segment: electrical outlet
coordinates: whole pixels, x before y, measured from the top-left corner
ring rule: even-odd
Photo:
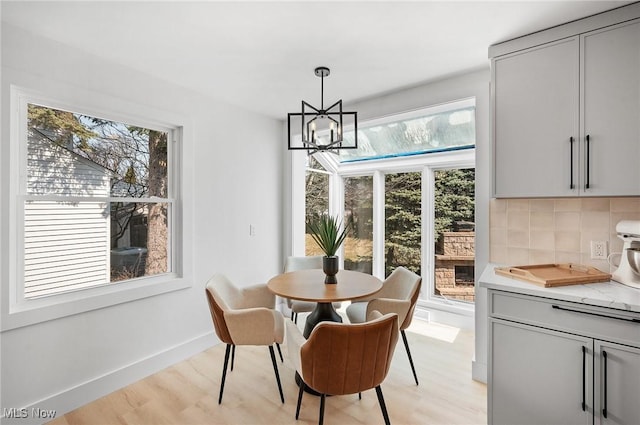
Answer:
[[[606,260],[608,256],[607,247],[607,241],[591,241],[591,259],[602,259]]]

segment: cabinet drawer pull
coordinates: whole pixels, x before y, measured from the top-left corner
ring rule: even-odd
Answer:
[[[586,135],[586,178],[585,189],[589,189],[590,187],[590,135]]]
[[[603,350],[602,353],[604,361],[604,383],[603,394],[604,398],[603,403],[603,409],[602,413],[604,418],[607,418],[607,352]]]
[[[573,160],[574,138],[570,136],[570,189],[574,189],[575,187],[573,179],[574,170],[573,167]]]
[[[581,405],[582,407],[582,411],[586,411],[586,406],[585,402],[586,398],[586,347],[582,345],[582,401]]]
[[[591,312],[572,309],[563,307],[556,305],[552,305],[553,309],[561,310],[565,311],[578,313],[585,314],[619,320],[632,322],[636,323],[640,323],[640,318],[628,318],[613,316],[597,313]]]

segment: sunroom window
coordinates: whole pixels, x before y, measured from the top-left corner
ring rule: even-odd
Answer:
[[[342,150],[340,154],[316,153],[308,163],[316,165],[307,168],[306,200],[313,203],[313,209],[308,203],[306,220],[311,219],[311,213],[321,210],[340,215],[352,223],[352,230],[345,242],[341,254],[344,268],[370,273],[384,280],[396,267],[403,266],[421,275],[423,279],[419,305],[434,303],[460,306],[461,310],[472,308],[474,297],[474,262],[475,230],[474,225],[475,149],[475,99],[466,99],[360,123],[358,129],[358,150]],[[323,178],[314,177],[317,187],[311,184],[310,176],[320,168]],[[345,137],[353,137],[353,132],[345,131]]]

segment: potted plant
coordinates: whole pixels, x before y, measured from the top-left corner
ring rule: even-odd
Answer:
[[[339,258],[336,254],[339,248],[346,238],[350,227],[348,223],[343,226],[342,220],[327,214],[323,214],[312,221],[308,222],[307,226],[313,239],[325,254],[323,261],[323,270],[326,276],[325,281],[326,284],[333,284],[337,283],[336,275],[338,271],[339,262]]]

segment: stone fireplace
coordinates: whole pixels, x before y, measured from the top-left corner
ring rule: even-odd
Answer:
[[[436,294],[441,295],[447,298],[471,302],[475,301],[474,272],[475,248],[475,232],[471,231],[463,231],[461,232],[444,232],[438,240],[436,247],[435,264],[435,278]]]

